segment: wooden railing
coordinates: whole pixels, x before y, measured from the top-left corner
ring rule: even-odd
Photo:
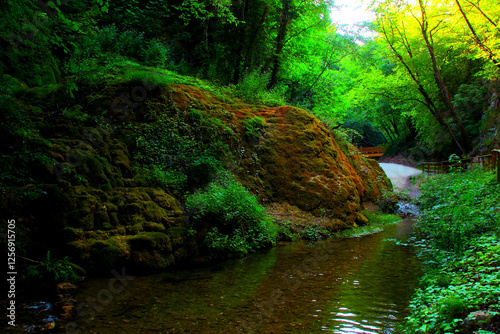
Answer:
[[[489,167],[497,170],[497,180],[500,184],[500,150],[494,150],[491,155],[478,156],[478,157],[462,159],[458,162],[440,161],[442,162],[425,162],[420,164],[424,173],[434,174],[441,173],[446,173],[454,171],[463,171],[477,167]]]
[[[360,147],[358,148],[362,156],[367,157],[378,157],[382,156],[385,152],[387,148],[387,146],[380,146],[376,147]]]

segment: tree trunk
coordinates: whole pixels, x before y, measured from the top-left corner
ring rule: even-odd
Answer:
[[[249,43],[246,52],[244,61],[243,68],[245,68],[249,67],[250,57],[250,55],[256,40],[259,35],[260,30],[263,26],[264,24],[269,11],[269,6],[266,6],[262,15],[261,19],[256,28],[254,32],[251,34]]]
[[[431,113],[441,126],[445,127],[447,131],[450,135],[456,144],[459,149],[463,152],[465,152],[460,142],[449,125],[445,120],[439,109],[435,106],[434,102],[423,86],[418,77],[412,70],[406,62],[401,54],[397,50],[394,45],[389,38],[388,34],[383,25],[382,26],[382,30],[385,38],[389,46],[397,58],[406,70],[412,79],[418,86],[418,90],[424,99],[423,103]]]
[[[242,63],[243,57],[243,50],[245,42],[246,36],[246,28],[248,24],[245,19],[245,16],[248,9],[249,4],[249,0],[244,0],[242,7],[240,20],[246,23],[240,23],[240,27],[237,29],[239,37],[238,45],[235,52],[235,56],[233,57],[234,61],[233,84],[238,84],[240,77]]]
[[[384,131],[389,138],[390,141],[393,142],[395,141],[395,139],[392,135],[390,130],[386,125],[385,123],[381,122],[381,126]]]
[[[277,76],[281,65],[280,56],[282,52],[284,46],[284,42],[286,37],[287,29],[290,20],[289,17],[289,13],[290,5],[289,0],[282,0],[282,6],[283,6],[281,14],[279,28],[276,43],[276,47],[275,52],[273,58],[273,65],[272,69],[271,78],[267,88],[270,89],[276,85],[277,81]]]
[[[447,87],[444,82],[440,71],[438,67],[434,49],[432,44],[429,39],[428,30],[428,22],[426,12],[422,0],[419,0],[419,2],[422,14],[422,21],[420,25],[423,38],[426,44],[429,55],[430,56],[433,68],[435,81],[441,93],[443,101],[448,111],[455,122],[459,131],[463,138],[463,145],[458,144],[463,154],[466,155],[471,151],[472,145],[468,134],[454,107],[449,93]]]

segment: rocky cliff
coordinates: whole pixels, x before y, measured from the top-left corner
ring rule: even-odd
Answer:
[[[378,201],[391,184],[375,161],[362,158],[353,146],[336,137],[312,115],[304,110],[288,106],[272,108],[248,104],[202,85],[185,85],[177,79],[169,83],[153,84],[133,78],[81,91],[75,99],[68,98],[64,85],[31,89],[18,87],[16,104],[9,106],[11,114],[30,123],[30,140],[22,146],[25,153],[40,155],[37,159],[13,161],[19,181],[3,187],[1,205],[3,219],[16,219],[20,241],[28,255],[44,254],[49,250],[60,256],[67,255],[86,269],[101,270],[125,265],[140,271],[156,270],[198,259],[205,231],[195,231],[190,224],[190,216],[184,208],[184,194],[203,187],[215,160],[228,170],[266,206],[278,208],[290,207],[315,217],[328,217],[328,230],[333,231],[367,223],[362,213],[364,203]],[[181,171],[162,183],[154,182],[153,162]],[[212,154],[198,162],[193,154],[206,151],[209,146]],[[15,142],[4,150],[14,157]],[[189,174],[187,181],[180,176]],[[182,181],[183,187],[176,187]]]

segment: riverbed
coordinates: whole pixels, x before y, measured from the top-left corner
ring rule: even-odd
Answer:
[[[283,243],[263,253],[225,262],[216,266],[193,270],[179,270],[161,274],[126,279],[121,286],[111,279],[93,279],[85,282],[75,297],[78,302],[79,315],[75,316],[69,326],[78,329],[83,333],[311,333],[319,332],[340,333],[395,333],[407,314],[408,303],[420,276],[419,262],[411,248],[384,239],[407,239],[411,232],[413,221],[408,217],[402,223],[388,226],[382,233],[351,239],[334,239],[312,243],[305,242]]]

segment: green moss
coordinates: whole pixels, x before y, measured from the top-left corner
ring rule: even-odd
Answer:
[[[93,154],[89,154],[83,158],[81,165],[79,167],[79,171],[86,176],[91,186],[102,189],[107,190],[111,190],[111,186],[108,178],[105,173],[105,168],[102,159],[107,163],[107,162],[104,158],[101,158]]]
[[[132,262],[135,269],[141,272],[155,272],[166,268],[175,264],[175,258],[173,254],[169,254],[165,255],[160,253],[156,251],[140,251],[134,250],[132,253]]]
[[[165,209],[178,209],[178,203],[176,199],[171,195],[170,195],[162,189],[154,188],[147,188],[146,191],[152,200],[156,203],[161,207]]]
[[[126,234],[129,235],[135,235],[143,231],[143,227],[142,224],[138,223],[137,224],[131,225],[126,226]]]
[[[169,236],[163,233],[159,232],[143,232],[133,237],[128,240],[131,248],[135,250],[157,250],[161,252],[172,252],[172,245]]]
[[[123,206],[126,202],[126,200],[124,196],[119,194],[114,194],[112,198],[111,199],[111,203],[113,203],[117,208]]]
[[[164,232],[166,229],[164,225],[163,224],[146,221],[143,225],[144,231],[149,232]]]
[[[126,241],[127,237],[112,237],[104,241],[97,241],[92,244],[90,248],[90,259],[89,259],[92,270],[106,270],[123,266],[127,263],[130,258],[130,247]]]
[[[95,208],[94,217],[94,224],[95,228],[105,230],[110,229],[112,228],[106,207],[103,205],[99,203]]]
[[[69,227],[65,227],[63,230],[63,239],[70,242],[82,239],[84,236],[84,234],[82,230],[81,229]]]
[[[168,229],[167,234],[169,235],[174,249],[179,247],[183,245],[184,244],[184,240],[187,235],[188,230],[184,227],[180,226],[175,226],[177,227],[172,227]]]
[[[145,201],[147,202],[143,202],[144,208],[143,215],[145,219],[151,221],[160,222],[164,220],[166,218],[167,214],[164,209],[163,209],[156,203],[152,201]]]

